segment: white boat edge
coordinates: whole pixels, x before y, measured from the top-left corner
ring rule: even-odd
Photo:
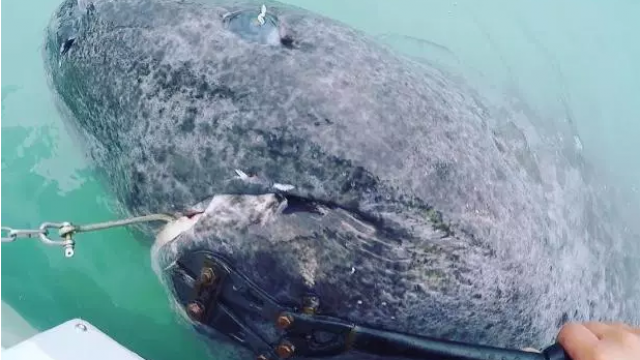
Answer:
[[[14,310],[3,302],[2,307],[2,349],[1,356],[2,360],[110,360],[114,359],[125,360],[144,360],[143,358],[126,348],[85,320],[81,319],[73,319],[43,332],[39,332],[31,326]],[[7,320],[11,322],[10,331],[6,324]],[[12,319],[7,319],[8,315]]]

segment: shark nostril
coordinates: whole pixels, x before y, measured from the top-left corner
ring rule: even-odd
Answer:
[[[75,37],[70,37],[72,38],[69,38],[62,43],[60,47],[60,55],[63,56],[70,50],[72,46],[75,41]]]
[[[78,38],[85,32],[90,25],[95,8],[93,0],[66,0],[62,5],[56,15],[57,26],[56,39],[59,46],[59,56],[61,57],[67,54],[77,42]]]

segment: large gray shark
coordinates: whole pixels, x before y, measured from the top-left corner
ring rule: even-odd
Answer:
[[[51,84],[65,118],[78,130],[94,162],[125,209],[135,215],[189,208],[204,211],[192,227],[176,238],[155,245],[154,259],[161,274],[182,256],[203,248],[226,257],[238,271],[279,302],[294,302],[310,292],[321,298],[321,313],[382,329],[508,347],[548,344],[565,320],[622,315],[624,304],[615,302],[621,288],[599,264],[610,239],[610,228],[596,220],[599,206],[582,174],[579,158],[569,145],[561,145],[545,153],[533,153],[522,128],[504,111],[497,111],[472,90],[437,69],[412,62],[349,26],[297,8],[267,1],[265,14],[260,12],[261,3],[221,1],[206,4],[166,0],[67,0],[59,7],[48,29],[44,53]]]

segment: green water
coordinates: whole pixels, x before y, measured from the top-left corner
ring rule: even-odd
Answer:
[[[335,18],[375,35],[409,55],[431,60],[459,71],[485,91],[499,97],[517,94],[546,118],[561,120],[569,116],[576,122],[586,155],[624,197],[622,205],[631,220],[639,214],[640,162],[636,157],[640,152],[640,43],[636,37],[640,32],[640,1],[538,1],[314,0],[297,0],[289,2]],[[2,301],[12,307],[37,330],[43,330],[75,317],[84,318],[148,360],[208,358],[203,345],[193,338],[191,331],[180,326],[150,266],[149,245],[134,239],[128,231],[120,229],[78,236],[77,255],[71,259],[64,259],[61,249],[44,246],[32,240],[2,245]],[[65,129],[53,105],[46,85],[40,53],[44,29],[59,0],[3,0],[2,10],[2,224],[15,227],[35,227],[44,221],[68,221],[83,223],[113,219],[112,199],[94,176]],[[3,335],[13,325],[3,321]]]

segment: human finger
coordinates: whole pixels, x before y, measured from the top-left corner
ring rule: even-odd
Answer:
[[[597,335],[583,324],[569,323],[564,325],[560,331],[557,338],[558,342],[572,359],[589,359],[591,355],[592,349],[598,345],[599,339]],[[598,330],[602,330],[599,327]]]
[[[614,329],[614,328],[611,324],[600,322],[587,322],[583,324],[583,326],[590,331],[599,339],[603,339],[607,334],[611,333]]]
[[[600,339],[609,334],[618,330],[621,330],[635,334],[640,336],[640,328],[634,328],[627,324],[619,322],[606,323],[594,322],[588,322],[584,323],[585,327],[592,331]]]

